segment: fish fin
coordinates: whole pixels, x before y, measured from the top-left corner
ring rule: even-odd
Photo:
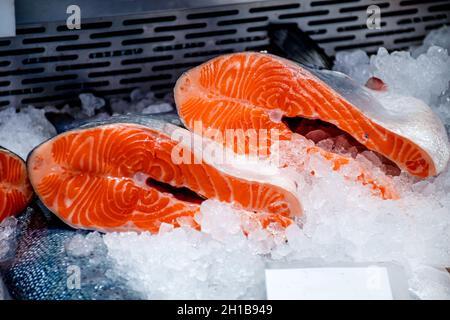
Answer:
[[[306,66],[319,68],[330,69],[332,68],[332,60],[325,53],[323,49],[318,46],[316,42],[305,33],[294,23],[288,23],[284,24],[270,24],[269,27],[268,32],[270,40],[271,53],[278,55]]]
[[[58,134],[65,132],[71,129],[76,126],[75,122],[77,121],[70,115],[66,113],[51,112],[47,112],[46,111],[45,116],[47,119],[53,126]]]

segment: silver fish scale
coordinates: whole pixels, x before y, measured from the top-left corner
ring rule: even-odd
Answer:
[[[75,257],[68,255],[65,251],[65,244],[78,234],[88,234],[83,231],[76,231],[65,225],[51,213],[42,212],[37,208],[31,209],[18,217],[20,231],[17,235],[17,247],[14,254],[7,259],[0,261],[0,287],[2,277],[10,298],[22,300],[74,300],[87,299],[91,300],[142,299],[140,294],[132,290],[120,276],[113,277],[105,275],[112,272],[113,263],[107,256],[107,248],[95,248],[95,258],[99,259],[100,263],[96,264],[89,263],[90,256],[84,257]],[[69,266],[79,266],[81,275],[80,288],[70,288],[67,284]]]
[[[65,24],[65,12],[56,15],[52,6],[40,10],[48,17],[57,16],[57,21],[30,21],[19,16],[17,37],[0,38],[0,108],[11,105],[18,107],[30,104],[41,106],[51,104],[59,106],[68,103],[78,104],[77,97],[82,92],[90,92],[103,97],[127,97],[135,87],[154,92],[159,97],[171,91],[176,80],[183,71],[219,54],[248,50],[268,50],[267,26],[269,22],[295,22],[325,49],[326,53],[332,56],[338,51],[360,48],[373,53],[380,45],[392,49],[400,49],[419,44],[428,31],[450,22],[450,4],[448,0],[434,1],[414,0],[396,1],[358,0],[252,1],[234,0],[162,2],[159,8],[146,8],[144,4],[160,2],[134,0],[133,6],[118,8],[114,6],[119,0],[105,2],[91,0],[92,4],[109,3],[109,7],[89,10],[81,5],[82,14],[86,13],[89,18],[82,18],[82,30],[68,30]],[[366,27],[367,7],[374,4],[381,8],[381,30],[371,30]],[[16,8],[21,9],[38,14],[37,2],[29,0],[16,0]],[[57,8],[68,1],[47,0]],[[183,3],[185,8],[167,9],[172,3]],[[185,9],[195,3],[196,8]],[[209,8],[198,8],[207,3]],[[107,10],[116,11],[109,16]]]

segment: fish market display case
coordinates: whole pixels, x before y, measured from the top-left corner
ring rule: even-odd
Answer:
[[[381,46],[391,50],[406,50],[420,43],[430,31],[450,24],[450,0],[341,0],[262,0],[258,1],[240,0],[174,0],[162,1],[140,0],[3,0],[15,14],[6,19],[0,3],[0,110],[34,105],[39,108],[51,105],[58,107],[80,105],[80,93],[91,93],[108,101],[113,98],[130,99],[130,94],[137,89],[153,93],[156,98],[164,98],[172,93],[175,83],[183,72],[218,55],[243,51],[259,51],[276,52],[271,45],[270,26],[275,23],[296,25],[314,40],[329,57],[334,57],[338,52],[359,49],[374,54]],[[33,251],[19,245],[16,251],[25,263],[19,263],[3,282],[0,273],[0,297],[9,297],[4,286],[11,284],[33,282],[44,274],[57,284],[61,283],[60,274],[66,275],[66,267],[84,260],[59,256],[62,249],[76,231],[69,229],[53,216],[33,215],[32,211],[41,209],[34,207],[19,218],[20,225],[25,225],[21,243],[35,244],[38,249]],[[108,267],[104,264],[87,271],[95,281],[87,282],[86,296],[71,292],[64,286],[51,298],[96,299],[111,298],[110,294],[121,288],[113,298],[122,299],[142,298],[137,294],[127,291],[128,287],[120,282],[113,287],[97,286],[99,270]],[[18,285],[9,293],[12,297],[41,298],[46,296],[38,290],[31,291],[26,285]],[[70,26],[74,3],[80,11],[80,28]],[[42,276],[43,292],[54,284]],[[106,260],[106,252],[100,251],[99,260]],[[58,258],[48,263],[47,256]]]
[[[178,76],[185,70],[219,54],[248,50],[268,50],[267,26],[271,22],[295,23],[306,32],[332,57],[338,51],[359,48],[371,53],[381,46],[391,49],[403,49],[419,43],[430,30],[450,22],[449,1],[401,0],[387,1],[353,0],[338,1],[322,0],[289,1],[199,0],[158,1],[138,0],[76,0],[81,12],[81,29],[67,29],[66,21],[69,16],[67,9],[73,2],[66,0],[15,0],[16,22],[16,36],[0,38],[0,107],[31,105],[40,106],[50,105],[79,104],[77,98],[80,93],[89,92],[102,97],[127,97],[135,87],[154,92],[159,97],[171,91]],[[370,5],[377,5],[381,12],[380,29],[367,28],[368,9]]]

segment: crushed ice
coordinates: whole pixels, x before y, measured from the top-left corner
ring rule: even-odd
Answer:
[[[166,112],[171,111],[174,109],[172,105],[174,103],[170,97],[165,97],[162,102],[157,100],[154,96],[152,92],[143,93],[141,89],[136,89],[131,92],[130,97],[130,102],[123,99],[112,99],[111,103],[111,107],[113,114],[141,113],[146,114],[153,114]]]
[[[0,146],[9,149],[25,159],[30,151],[36,146],[42,142],[50,138],[56,134],[55,130],[45,117],[45,110],[31,107],[25,108],[18,111],[11,107],[0,111]]]
[[[77,120],[84,119],[105,119],[111,116],[105,109],[105,100],[90,94],[80,94],[79,98],[81,102],[81,107],[71,107],[67,105],[60,109],[50,106],[41,109],[30,106],[17,110],[13,107],[9,107],[4,109],[0,109],[0,146],[9,149],[24,159],[32,149],[41,143],[53,137],[56,133],[54,126],[47,120],[46,113],[66,114]],[[151,115],[168,112],[174,110],[172,99],[169,97],[159,100],[154,97],[152,93],[142,94],[138,88],[131,93],[130,98],[131,102],[121,99],[111,100],[111,110],[113,115],[124,114],[146,114]]]
[[[359,83],[364,85],[370,77],[374,76],[382,80],[390,90],[396,93],[408,96],[413,96],[424,101],[434,110],[445,124],[448,133],[450,129],[450,91],[449,87],[450,77],[450,29],[447,25],[429,33],[421,46],[409,52],[405,51],[395,51],[390,53],[384,48],[380,48],[377,54],[370,57],[362,50],[357,50],[349,52],[337,52],[334,70],[340,71],[349,75]]]
[[[96,249],[103,244],[102,238],[98,232],[92,232],[85,236],[80,234],[76,234],[70,241],[65,244],[65,249],[67,253],[75,257],[85,257],[90,255],[95,252],[95,248]]]
[[[150,299],[237,299],[247,298],[251,299],[264,298],[264,280],[263,276],[264,264],[263,257],[255,253],[250,243],[242,232],[238,232],[240,224],[239,219],[233,219],[232,209],[220,203],[212,204],[210,199],[201,205],[208,208],[203,211],[202,221],[207,227],[202,232],[186,227],[172,229],[163,224],[158,235],[129,233],[112,233],[104,235],[103,239],[108,249],[108,254],[116,263],[116,271],[123,275],[130,287],[140,292]]]
[[[80,94],[79,97],[81,101],[81,107],[82,111],[86,116],[91,117],[95,115],[97,110],[101,109],[105,104],[105,100],[101,98],[95,97],[94,95],[90,94]]]
[[[12,253],[15,247],[15,243],[18,221],[13,217],[9,217],[4,220],[0,222],[0,262],[4,260],[9,257]]]
[[[384,201],[372,196],[369,191],[336,173],[320,157],[311,160],[317,174],[313,177],[292,172],[301,186],[301,197],[305,212],[301,220],[287,228],[283,234],[276,225],[267,230],[253,225],[245,236],[240,230],[239,212],[224,204],[211,200],[205,201],[201,207],[201,214],[194,218],[203,225],[201,232],[187,226],[176,229],[163,223],[158,234],[121,233],[77,235],[66,246],[67,253],[75,256],[92,255],[96,246],[106,246],[108,255],[115,263],[115,272],[125,279],[131,287],[148,298],[226,299],[243,298],[264,298],[264,265],[274,260],[288,264],[292,262],[319,261],[323,263],[346,262],[372,262],[393,261],[402,265],[409,280],[409,288],[413,297],[425,299],[450,299],[450,278],[444,267],[450,266],[450,173],[448,167],[440,176],[420,181],[401,175],[395,178],[402,189],[402,199],[395,201]],[[449,27],[431,32],[425,40],[423,46],[415,49],[412,55],[407,52],[388,53],[383,47],[371,58],[361,51],[338,53],[335,69],[347,73],[363,85],[371,75],[383,80],[391,90],[423,99],[437,112],[448,128],[450,124],[450,90]],[[29,107],[17,113],[11,108],[0,111],[0,134],[3,138],[2,144],[23,156],[35,145],[52,136],[54,132],[44,116],[44,111]],[[131,103],[121,100],[111,101],[113,113],[141,112],[155,103],[154,96],[137,91],[132,92]],[[11,231],[13,220],[7,219],[0,227],[0,240],[2,248]],[[97,111],[102,102],[89,97],[84,100],[93,102],[83,107],[87,114]],[[155,109],[164,110],[170,109],[164,103]],[[365,155],[372,161],[377,161],[370,155]]]

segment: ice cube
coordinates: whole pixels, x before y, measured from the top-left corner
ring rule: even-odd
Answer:
[[[18,231],[18,222],[16,218],[12,217],[9,217],[0,222],[0,261],[8,257],[13,254],[13,250],[15,245],[15,238]]]
[[[446,127],[447,133],[450,137],[450,84],[449,86],[437,99],[437,100],[436,104],[432,105],[433,110],[435,111]]]
[[[371,151],[367,150],[366,150],[361,153],[360,154],[370,161],[373,165],[377,167],[381,167],[382,166],[382,162],[379,156],[375,153]]]
[[[173,108],[171,104],[167,103],[162,103],[158,104],[153,104],[146,107],[142,110],[142,113],[145,114],[155,114],[169,112],[173,110]]]
[[[164,235],[164,234],[172,232],[174,228],[173,224],[161,223],[159,230],[159,235]]]
[[[236,234],[241,231],[241,220],[238,214],[235,213],[229,206],[214,200],[208,200],[203,202],[201,206],[202,216],[201,223],[200,221],[202,231],[209,234],[214,238],[218,240],[222,240],[228,235],[232,234]]]
[[[347,154],[352,145],[349,142],[346,136],[344,135],[339,135],[339,136],[335,138],[333,149],[333,152],[343,154]]]
[[[450,29],[447,25],[443,25],[441,28],[434,30],[427,34],[421,46],[412,51],[413,57],[417,57],[421,54],[426,53],[428,49],[432,46],[437,46],[446,49],[449,53],[450,49]]]
[[[111,109],[113,114],[125,114],[129,112],[130,110],[130,103],[122,99],[118,98],[114,98],[110,100]]]
[[[416,97],[428,104],[432,104],[436,103],[437,98],[448,86],[450,79],[450,59],[447,50],[432,45],[427,51],[416,58],[412,57],[409,52],[397,51],[389,54],[387,50],[383,48],[379,49],[377,55],[371,56],[370,60],[371,70],[373,75],[385,82],[390,91],[403,95]]]
[[[81,233],[76,235],[65,244],[65,249],[68,254],[77,257],[85,257],[91,255],[97,247],[103,243],[101,236],[98,232],[93,232],[84,237]]]
[[[101,109],[105,104],[105,100],[101,98],[97,97],[92,94],[80,94],[79,97],[81,101],[81,109],[84,114],[89,117],[91,117],[95,115],[97,110]]]
[[[130,94],[130,98],[132,102],[137,102],[145,98],[145,95],[140,88],[136,88],[138,89],[134,89]]]
[[[335,143],[333,138],[327,138],[327,139],[319,141],[316,146],[326,151],[332,151]]]
[[[344,51],[338,52],[336,55],[335,63],[333,69],[334,70],[342,72],[348,75],[361,85],[365,84],[371,75],[369,64],[369,58],[366,53],[362,50],[358,49],[358,50],[348,52]]]

